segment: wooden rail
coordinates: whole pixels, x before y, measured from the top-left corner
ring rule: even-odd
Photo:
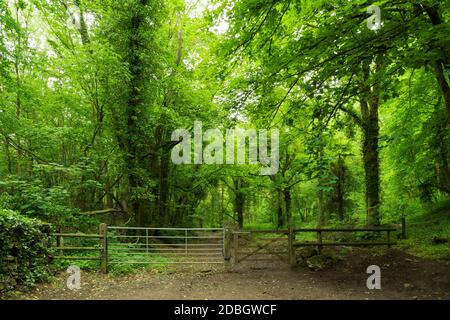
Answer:
[[[101,238],[104,236],[100,234],[92,234],[74,233],[51,233],[50,235],[52,236],[61,237],[86,238]]]
[[[390,242],[386,241],[384,242],[326,242],[316,243],[306,242],[298,243],[294,243],[294,247],[309,246],[368,246],[385,245],[389,246],[397,244],[394,242]]]
[[[389,248],[397,243],[391,241],[391,232],[395,232],[397,228],[387,227],[381,227],[377,228],[289,228],[290,239],[292,239],[289,243],[291,266],[296,264],[295,248],[299,247],[308,246],[316,246],[319,254],[321,253],[324,246],[374,246],[385,245]],[[387,236],[386,241],[382,241],[348,242],[343,241],[341,242],[337,241],[333,242],[324,242],[323,239],[322,234],[327,232],[331,233],[332,232],[386,232]],[[317,235],[317,242],[294,242],[296,232],[315,232]],[[402,227],[402,231],[405,229]]]
[[[387,232],[396,231],[396,228],[390,228],[385,227],[387,228],[294,228],[293,231],[296,232],[382,232],[389,231]]]

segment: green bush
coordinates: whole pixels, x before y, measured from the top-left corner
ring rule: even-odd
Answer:
[[[9,291],[17,287],[27,287],[33,285],[35,282],[45,280],[50,274],[50,253],[47,246],[48,240],[48,236],[46,232],[48,225],[38,220],[25,217],[14,211],[10,210],[0,209],[0,296]]]
[[[57,224],[63,224],[70,219],[73,214],[76,210],[67,206],[69,199],[68,191],[63,186],[58,186],[46,187],[42,181],[38,179],[26,180],[15,179],[11,175],[0,180],[0,208],[8,209],[16,211],[24,215],[29,217],[41,219],[45,221]]]

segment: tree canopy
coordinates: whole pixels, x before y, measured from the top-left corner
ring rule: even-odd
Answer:
[[[7,0],[0,3],[0,207],[71,229],[90,224],[90,219],[137,226],[255,226],[269,224],[280,228],[289,224],[365,224],[374,226],[395,221],[402,215],[420,212],[429,205],[448,199],[450,192],[449,150],[450,94],[450,0],[319,1],[315,0],[216,0],[204,1],[160,0]],[[194,134],[196,122],[202,122],[203,130],[218,129],[224,138],[215,145],[225,147],[227,130],[240,128],[269,134],[278,129],[278,170],[272,174],[260,175],[261,163],[174,164],[170,155],[181,142],[171,136],[178,128]],[[215,141],[204,139],[199,142],[204,150]],[[246,138],[242,146],[249,150],[252,142]],[[275,143],[270,143],[267,150],[275,150]],[[197,153],[193,143],[192,158]]]

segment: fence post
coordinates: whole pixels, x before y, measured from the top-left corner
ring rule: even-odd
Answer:
[[[404,216],[402,216],[401,219],[401,226],[402,230],[401,233],[402,231],[401,237],[402,235],[402,239],[406,239],[407,238],[406,233],[406,220]]]
[[[291,267],[297,266],[296,265],[296,256],[295,252],[294,243],[295,236],[294,229],[292,225],[289,226],[288,243],[288,248],[289,260]]]
[[[48,223],[44,223],[41,228],[41,232],[45,234],[46,235],[46,239],[45,239],[43,244],[47,249],[51,249],[52,245],[51,235],[51,225]],[[51,254],[46,255],[46,260],[49,261],[53,258]]]
[[[101,270],[104,274],[108,272],[108,265],[107,244],[107,226],[105,223],[101,223],[99,226],[100,243],[101,249],[101,257],[100,255],[101,261]]]

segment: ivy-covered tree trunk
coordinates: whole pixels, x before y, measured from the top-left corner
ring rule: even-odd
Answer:
[[[139,109],[141,108],[143,102],[141,97],[140,88],[141,73],[142,71],[141,66],[142,62],[139,55],[139,43],[138,36],[142,18],[137,12],[136,15],[132,17],[131,24],[131,33],[129,47],[130,52],[129,67],[131,78],[131,86],[127,108],[126,116],[127,122],[127,148],[126,161],[128,172],[128,183],[132,193],[136,193],[139,186],[138,170],[139,166],[137,158],[138,154],[137,145],[139,137],[138,126],[137,121],[140,115]],[[131,194],[130,203],[134,216],[134,220],[141,226],[145,224],[146,220],[140,211],[140,201],[136,194]]]
[[[379,102],[379,94],[377,85],[370,88],[368,82],[371,71],[371,60],[366,60],[362,62],[363,84],[365,91],[360,98],[360,104],[362,121],[363,139],[362,149],[365,177],[365,187],[366,209],[367,218],[366,221],[368,226],[378,226],[380,223],[380,214],[379,210],[380,200],[380,183],[379,160],[379,116],[378,112]],[[378,55],[375,59],[375,72],[380,72],[381,68],[382,55]]]
[[[145,176],[149,170],[149,166],[152,162],[152,159],[147,159],[147,150],[151,148],[146,137],[148,133],[144,132],[145,124],[145,116],[146,102],[145,95],[149,79],[148,70],[148,62],[143,60],[144,54],[149,46],[149,36],[144,29],[149,27],[145,20],[146,18],[145,13],[149,4],[148,0],[138,0],[132,7],[132,13],[130,19],[130,29],[126,31],[128,36],[127,43],[127,52],[125,60],[128,66],[130,77],[129,87],[127,92],[125,116],[125,125],[126,131],[124,135],[124,145],[125,161],[127,168],[129,195],[129,207],[132,211],[134,223],[139,226],[148,226],[150,222],[151,207],[150,200],[148,195],[142,196],[142,193],[146,188],[143,183],[150,177]]]
[[[378,112],[378,102],[372,102],[369,109],[366,101],[361,101],[361,109],[367,109],[367,113],[365,117],[363,112],[364,124],[364,128],[363,132],[364,136],[362,149],[365,175],[366,207],[367,217],[367,224],[370,226],[377,226],[380,222],[379,210],[380,198],[380,188],[379,165],[379,152],[378,147],[379,135]]]

